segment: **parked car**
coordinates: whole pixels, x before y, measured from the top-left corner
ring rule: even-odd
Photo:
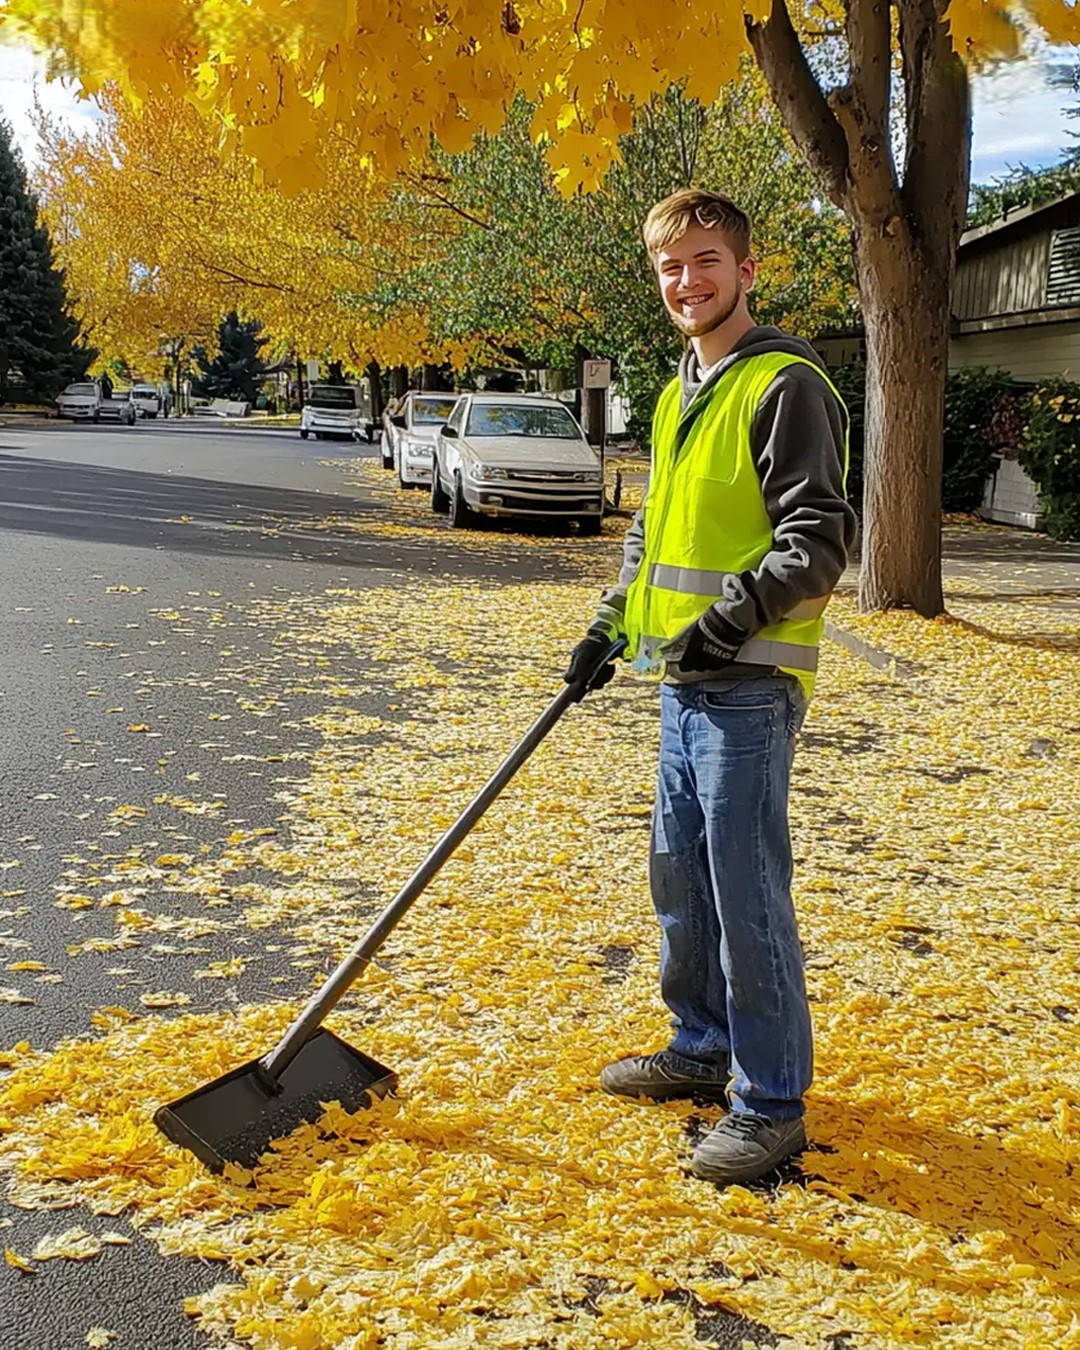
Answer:
[[[387,430],[392,446],[390,467],[396,469],[401,487],[408,488],[430,484],[435,437],[453,410],[458,398],[456,394],[412,392],[405,396],[402,406],[391,416]],[[386,466],[385,444],[382,463]]]
[[[559,400],[522,395],[477,393],[462,395],[437,435],[431,485],[432,510],[449,513],[451,526],[467,527],[477,514],[576,519],[582,533],[599,533],[603,511],[602,465],[572,414]]]
[[[144,383],[136,383],[131,388],[130,397],[138,417],[156,419],[163,410],[162,400],[158,388],[152,384]]]
[[[370,393],[366,386],[325,384],[311,384],[301,414],[300,435],[305,441],[312,432],[318,440],[331,439],[359,439],[364,435],[370,443],[373,437],[374,426],[371,415]]]
[[[115,392],[100,401],[94,418],[95,422],[115,422],[121,425],[133,426],[137,418],[137,408],[131,396],[131,390]]]
[[[98,421],[98,411],[102,402],[102,393],[100,385],[95,381],[85,381],[69,384],[56,399],[56,403],[59,417],[74,420]]]

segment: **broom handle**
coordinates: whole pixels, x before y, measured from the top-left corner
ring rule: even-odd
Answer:
[[[261,1060],[262,1077],[275,1084],[302,1047],[368,965],[395,928],[509,782],[572,704],[582,701],[602,667],[615,659],[627,647],[624,638],[613,643],[585,679],[565,686],[549,704],[391,902],[385,908],[366,935],[340,963],[314,995],[271,1052]]]

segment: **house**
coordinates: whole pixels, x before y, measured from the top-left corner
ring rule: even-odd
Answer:
[[[1056,200],[1014,211],[1000,220],[967,231],[960,240],[953,296],[953,321],[949,358],[950,367],[993,366],[1007,369],[1019,382],[1030,383],[1054,376],[1080,381],[1080,192]],[[1039,507],[1036,487],[1013,459],[1005,459],[989,484],[981,513],[989,519],[1032,527],[1038,525]]]
[[[1017,209],[999,220],[966,231],[961,237],[957,258],[949,355],[949,369],[978,366],[1003,368],[1024,384],[1055,376],[1080,381],[1080,191],[1040,205]],[[1035,528],[1039,518],[1038,490],[1014,460],[1005,458],[989,483],[981,512],[987,519]],[[827,332],[813,343],[829,366],[858,358],[860,334]]]

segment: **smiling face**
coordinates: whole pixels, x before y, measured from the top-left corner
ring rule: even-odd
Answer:
[[[753,285],[756,268],[753,258],[737,259],[722,229],[694,224],[681,237],[662,248],[655,258],[662,299],[669,314],[679,331],[689,338],[701,337],[718,329],[745,306],[745,297]]]

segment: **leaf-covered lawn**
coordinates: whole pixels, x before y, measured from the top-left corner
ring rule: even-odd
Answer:
[[[84,1039],[44,1053],[9,1047],[0,1092],[0,1157],[19,1203],[123,1214],[165,1250],[222,1262],[222,1282],[188,1308],[215,1337],[271,1350],[648,1346],[692,1350],[740,1313],[755,1344],[768,1328],[794,1346],[1080,1346],[1080,1146],[1078,858],[1080,611],[1058,601],[997,601],[970,590],[952,600],[957,619],[932,625],[907,615],[861,620],[841,598],[831,616],[902,659],[895,679],[830,643],[798,760],[793,804],[797,891],[817,1035],[818,1070],[807,1108],[812,1150],[768,1185],[720,1191],[685,1174],[693,1141],[717,1114],[688,1104],[639,1106],[600,1094],[596,1075],[609,1057],[663,1045],[667,1026],[656,988],[657,938],[646,885],[646,848],[657,733],[654,690],[626,676],[569,715],[403,925],[331,1025],[400,1074],[401,1098],[350,1118],[338,1111],[284,1143],[254,1173],[213,1179],[151,1126],[155,1105],[270,1047],[297,1003],[177,1015],[174,991],[115,1000]],[[243,946],[215,961],[192,954],[193,974],[225,984],[284,933],[314,979],[396,889],[556,686],[561,661],[596,593],[593,584],[469,585],[441,581],[274,601],[257,614],[287,657],[329,660],[338,685],[312,726],[321,739],[308,773],[280,789],[286,829],[239,832],[210,852],[164,855],[129,878],[139,897],[110,907],[118,937],[137,946],[176,932],[175,894],[182,894],[188,932],[204,921]],[[90,1257],[75,1214],[58,1214],[52,1256]],[[11,1251],[9,1278],[36,1267],[34,1251]],[[487,550],[523,548],[512,535],[479,536]],[[254,866],[267,881],[234,886],[234,876]],[[175,895],[170,908],[158,902],[164,876]],[[582,555],[613,565],[606,544]]]

